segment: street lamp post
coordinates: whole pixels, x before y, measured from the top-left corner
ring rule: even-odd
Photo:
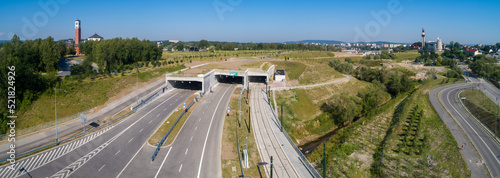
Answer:
[[[55,94],[55,121],[56,137],[56,144],[58,141],[58,135],[57,120],[57,102],[56,98],[57,98],[56,92],[57,94],[57,90],[54,86]]]
[[[497,118],[495,124],[495,136],[497,136],[497,129],[498,125],[499,113],[499,108],[497,105]],[[500,105],[500,99],[497,95],[496,101],[497,100],[498,105]]]
[[[137,78],[136,82],[137,80],[136,85],[136,91],[137,95],[136,96],[137,103],[139,103],[138,98],[139,93],[138,90],[138,77],[139,69],[137,63],[136,65],[137,77],[135,78]]]
[[[274,166],[274,164],[279,166],[281,171],[281,177],[283,178],[283,170],[282,166],[276,163],[269,163],[265,162],[261,162],[257,164],[260,166],[265,166],[269,164],[270,166],[271,164],[271,168],[273,164]],[[270,178],[272,178],[272,174],[271,173]],[[272,170],[271,171],[272,173]]]

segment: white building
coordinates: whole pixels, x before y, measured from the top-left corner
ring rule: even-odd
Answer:
[[[276,70],[275,75],[275,81],[279,82],[283,81],[287,81],[286,80],[285,70]]]
[[[93,35],[86,40],[91,41],[98,41],[103,40],[103,37],[100,36],[96,34]]]
[[[429,41],[426,43],[428,48],[428,50],[430,50],[434,49],[435,52],[443,52],[444,46],[441,39],[439,38],[437,38],[437,41]]]

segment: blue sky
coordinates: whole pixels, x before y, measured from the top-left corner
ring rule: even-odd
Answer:
[[[97,33],[106,39],[118,37],[126,38],[136,37],[140,39],[159,40],[175,39],[185,41],[196,41],[203,39],[215,41],[262,42],[279,42],[312,39],[349,41],[373,41],[410,42],[420,41],[421,27],[425,28],[428,40],[435,40],[439,36],[444,42],[455,41],[466,44],[493,44],[500,41],[500,3],[492,0],[475,1],[467,0],[446,0],[442,1],[420,0],[356,0],[348,1],[330,0],[326,1],[308,0],[210,0],[171,1],[167,0],[141,1],[123,0],[119,1],[73,0],[42,0],[38,1],[16,0],[0,0],[0,40],[10,39],[14,33],[20,35],[22,39],[44,38],[51,36],[57,39],[74,38],[74,22],[78,17],[82,22],[82,39]]]

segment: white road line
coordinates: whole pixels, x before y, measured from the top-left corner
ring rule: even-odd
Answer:
[[[193,135],[190,140],[191,142],[193,138]]]
[[[105,164],[97,171],[100,172],[105,165]]]
[[[132,138],[127,142],[129,143],[134,139]]]
[[[185,152],[185,156],[186,155],[188,151],[188,147]]]
[[[116,177],[118,178],[128,166],[136,156],[142,148],[143,146],[144,148],[144,144],[145,146],[147,142],[143,142],[145,143],[141,146],[141,148],[137,150],[137,151],[134,155],[125,166]],[[168,100],[176,95],[178,94],[176,94],[167,99],[159,105],[158,106],[154,108],[146,114],[146,115],[153,110],[154,110],[161,105],[168,101]],[[141,118],[142,120],[142,117]]]
[[[139,132],[139,133],[143,131],[143,127]]]
[[[500,162],[497,157],[486,143],[482,138],[476,131],[469,123],[458,111],[451,103],[449,99],[449,94],[452,92],[448,92],[447,97],[448,102],[449,104],[455,111],[466,123],[474,132],[480,139],[492,155],[495,159],[498,164],[500,164]]]
[[[18,170],[23,167],[23,166],[26,162],[27,161],[22,161],[20,162],[16,165],[14,170],[8,174],[7,175],[6,177],[15,177],[16,174],[20,172]]]
[[[42,154],[41,157],[35,165],[35,167],[38,167],[41,163],[42,165],[43,161],[45,158],[47,154]]]
[[[169,150],[167,153],[167,154],[164,159],[157,172],[155,176],[155,178],[157,178],[160,171],[163,166],[165,161],[169,154],[172,148],[171,146]]]
[[[208,138],[210,131],[212,123],[219,105],[220,105],[220,103],[224,97],[227,92],[231,87],[228,87],[220,99],[217,105],[213,115],[210,123],[209,126],[206,136],[206,137],[202,151],[202,155],[201,155],[199,168],[197,178],[200,178],[200,176],[202,165],[204,155],[205,147],[206,149],[206,144],[208,140]]]
[[[119,151],[115,153],[115,156],[121,151],[120,149]]]
[[[172,103],[169,105],[172,106]]]
[[[145,144],[146,146],[147,140],[137,151],[134,155],[129,161],[126,165],[116,177],[117,178],[119,177],[128,166],[136,156],[139,152],[144,146]]]
[[[166,111],[167,108],[166,108],[162,111]]]
[[[179,169],[179,172],[181,172],[182,167],[182,163]]]
[[[66,144],[66,145],[59,148],[57,149],[59,150],[55,155],[55,157],[57,157],[61,154],[65,152],[63,151],[68,148],[67,147],[70,145],[68,144]]]
[[[195,130],[197,130],[197,126],[196,125]]]
[[[33,159],[31,159],[31,161],[30,165],[29,165],[26,167],[27,171],[30,171],[32,167],[32,165],[33,167],[36,162],[37,162],[37,158],[38,160],[41,156],[42,155],[38,155]]]
[[[160,116],[160,112],[157,116],[158,118]]]
[[[50,161],[51,156],[53,151],[54,151],[56,150],[51,150],[51,151],[47,153],[46,161],[45,159],[44,162],[46,162]]]
[[[149,124],[154,120],[152,120],[147,124]]]

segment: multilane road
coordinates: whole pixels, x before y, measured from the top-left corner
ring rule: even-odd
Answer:
[[[457,141],[460,148],[464,145],[462,152],[473,177],[487,177],[487,170],[492,177],[496,177],[500,176],[500,146],[490,134],[484,129],[480,123],[466,112],[458,98],[458,93],[466,89],[477,88],[478,83],[468,83],[466,84],[458,84],[441,87],[431,91],[430,98],[432,104],[452,133]],[[480,82],[467,71],[465,71],[466,81],[471,82]],[[486,171],[484,167],[482,165],[486,166]]]
[[[30,177],[23,172],[18,171],[21,167],[25,167],[30,174],[35,177],[116,177],[138,149],[147,141],[149,137],[168,115],[190,96],[195,93],[194,91],[174,90],[162,95],[140,110],[105,132],[90,138],[86,137],[75,141],[30,157],[22,160],[18,164],[15,171],[8,169],[4,166],[0,168],[0,177]],[[80,145],[77,146],[70,146],[76,142]],[[49,157],[54,159],[50,160]]]

